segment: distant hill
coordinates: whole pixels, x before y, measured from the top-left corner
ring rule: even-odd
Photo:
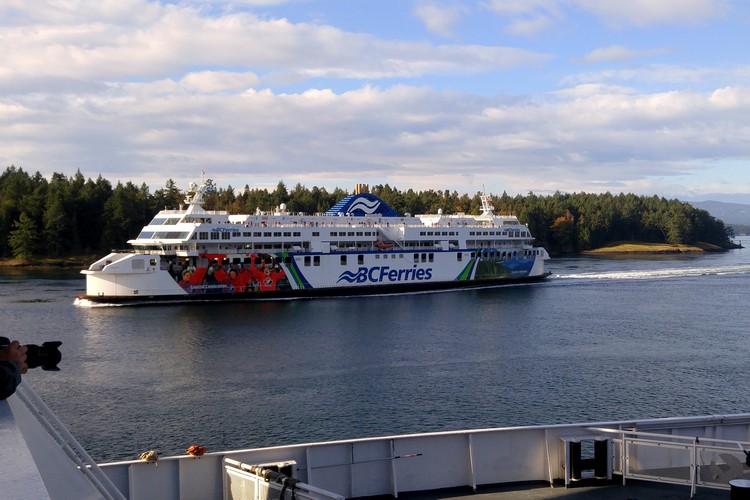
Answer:
[[[735,203],[729,203],[709,200],[701,202],[688,202],[693,206],[708,211],[711,216],[721,220],[728,225],[750,225],[750,205]]]

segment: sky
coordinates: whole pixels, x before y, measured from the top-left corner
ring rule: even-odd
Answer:
[[[13,166],[48,177],[55,173],[146,184],[157,190],[172,178],[182,190],[204,175],[221,187],[275,189],[276,185],[352,189],[356,183],[387,184],[397,189],[549,195],[556,192],[631,193],[693,201],[750,202],[750,2],[738,0],[250,0],[237,1],[57,0],[4,0],[0,5],[0,169]]]

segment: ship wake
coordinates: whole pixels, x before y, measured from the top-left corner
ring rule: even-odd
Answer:
[[[554,278],[563,279],[611,280],[633,280],[656,279],[665,279],[704,276],[739,275],[750,274],[750,265],[746,264],[739,265],[699,267],[638,270],[628,270],[604,272],[586,272],[567,274],[556,274]]]

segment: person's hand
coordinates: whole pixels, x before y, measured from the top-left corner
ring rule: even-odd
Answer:
[[[26,362],[26,357],[27,347],[20,344],[20,341],[14,340],[4,349],[0,350],[0,360],[15,362],[19,368],[21,373],[23,374],[27,373],[28,369]]]

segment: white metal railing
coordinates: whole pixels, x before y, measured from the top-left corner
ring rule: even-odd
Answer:
[[[718,489],[730,490],[729,480],[750,477],[750,457],[746,450],[750,450],[750,442],[703,437],[696,437],[618,429],[592,428],[590,430],[620,435],[620,439],[614,439],[615,450],[614,454],[615,462],[614,472],[622,474],[624,484],[627,479],[634,479],[667,483],[689,485],[691,490],[690,496],[695,495],[697,486]]]
[[[29,384],[25,382],[18,386],[15,393],[18,398],[60,449],[81,472],[85,478],[102,498],[109,500],[126,500],[122,494],[77,441],[64,425],[41,399]],[[52,498],[55,498],[54,492],[50,492]],[[45,474],[41,471],[43,479]]]
[[[281,500],[291,499],[310,500],[345,500],[343,496],[301,482],[293,478],[263,466],[246,464],[230,458],[224,458],[224,500],[266,500],[270,498]]]

